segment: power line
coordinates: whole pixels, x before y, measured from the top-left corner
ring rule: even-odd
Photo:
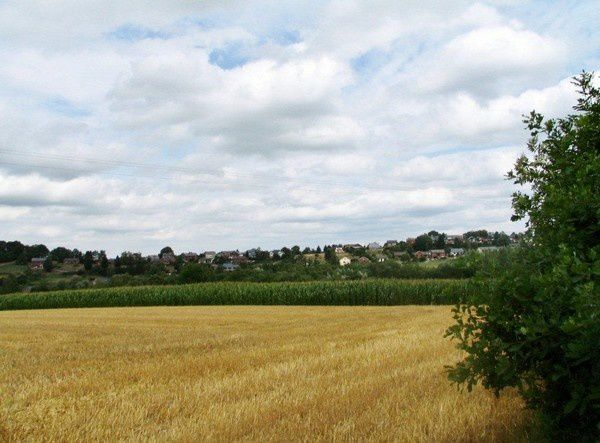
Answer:
[[[173,180],[173,176],[164,175],[164,173],[181,174],[187,175],[186,181],[201,182],[216,186],[243,186],[250,188],[272,189],[274,184],[300,182],[298,188],[317,191],[325,191],[330,192],[332,186],[340,188],[390,192],[409,192],[422,191],[422,189],[384,185],[344,182],[333,180],[310,179],[310,184],[320,187],[309,186],[304,183],[305,179],[293,177],[271,175],[270,177],[262,177],[255,175],[236,172],[229,172],[222,174],[211,172],[200,172],[192,168],[179,167],[147,163],[139,163],[120,160],[111,160],[94,158],[78,157],[76,161],[108,166],[143,169],[135,174],[118,171],[105,171],[94,169],[86,169],[54,165],[33,164],[24,162],[9,161],[0,159],[0,164],[34,169],[38,168],[58,170],[80,174],[103,174],[111,176],[117,176],[137,178],[144,177],[162,180]],[[0,148],[0,152],[23,157],[30,157],[45,160],[66,161],[73,162],[73,158],[58,155],[35,152],[22,152],[10,149]],[[227,181],[227,178],[252,180],[254,183],[234,183]],[[453,194],[465,194],[464,190],[450,190]],[[151,173],[153,171],[163,171],[163,175]]]

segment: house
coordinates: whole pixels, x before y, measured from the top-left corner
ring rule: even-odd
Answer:
[[[197,262],[198,260],[198,254],[193,252],[183,253],[183,261],[187,263],[193,262]]]
[[[231,262],[227,262],[222,265],[224,271],[227,272],[232,272],[238,269],[239,269],[240,266],[237,264]]]
[[[235,250],[237,251],[221,251],[215,255],[219,257],[219,258],[228,259],[239,256],[239,251]]]
[[[276,259],[281,257],[282,255],[282,254],[281,250],[277,249],[269,252],[269,254],[270,258],[274,258]]]
[[[79,259],[77,258],[66,258],[63,260],[63,264],[66,265],[78,265],[79,263]]]
[[[394,240],[389,240],[384,243],[384,248],[390,248],[394,247],[398,245],[398,241]]]
[[[433,260],[434,259],[446,258],[446,254],[444,249],[434,249],[430,251],[430,256]]]
[[[38,270],[39,270],[43,269],[43,265],[46,259],[45,257],[36,257],[32,258],[29,265],[31,269]]]
[[[430,252],[428,251],[417,251],[415,252],[414,253],[414,257],[417,259],[424,259],[429,258],[430,254]]]
[[[174,253],[168,252],[167,253],[163,253],[161,258],[161,262],[168,265],[172,265],[176,263],[176,257]]]
[[[375,242],[373,242],[368,244],[368,249],[371,250],[378,250],[382,249],[382,247],[379,243]]]
[[[345,252],[342,246],[336,246],[335,249],[335,253],[338,254],[343,254]]]
[[[463,241],[463,235],[447,235],[445,244],[451,246]]]
[[[385,262],[387,260],[387,256],[383,254],[376,254],[375,256],[375,260],[380,263]]]
[[[260,250],[259,248],[254,248],[247,250],[245,253],[246,257],[247,257],[252,260],[255,260]]]
[[[364,247],[360,244],[345,244],[344,246],[343,244],[343,248],[345,251],[358,250],[356,249],[361,249]]]
[[[362,256],[358,259],[358,261],[361,265],[365,265],[370,263],[370,259],[366,257]]]
[[[477,250],[478,252],[483,253],[492,252],[500,250],[501,248],[497,246],[485,246],[483,247],[478,247]]]
[[[160,259],[159,255],[148,255],[147,258],[148,261],[153,262],[159,262],[160,260]]]
[[[202,256],[199,260],[199,262],[206,264],[211,264],[215,258],[216,256],[216,252],[214,251],[205,251],[202,255]]]
[[[233,256],[230,258],[231,262],[235,264],[240,265],[248,264],[252,262],[250,259],[243,255],[236,255],[238,256]]]
[[[350,264],[351,263],[351,259],[348,257],[342,257],[339,261],[340,266],[346,266]]]
[[[464,255],[465,251],[463,248],[450,248],[450,253],[449,251],[450,256],[454,257]]]
[[[410,237],[406,239],[406,243],[409,245],[413,245],[416,241],[416,238],[410,238]]]

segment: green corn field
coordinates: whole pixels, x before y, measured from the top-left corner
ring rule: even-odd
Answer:
[[[273,283],[223,282],[168,286],[149,286],[70,290],[50,292],[9,294],[0,296],[0,310],[130,306],[209,305],[444,305],[455,304],[476,291],[481,290],[481,284],[466,280],[407,280],[372,279],[357,281],[328,281]]]

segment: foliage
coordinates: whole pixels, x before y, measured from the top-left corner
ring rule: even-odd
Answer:
[[[159,257],[161,257],[162,259],[163,254],[174,254],[174,253],[173,249],[169,246],[165,246],[167,247],[163,247],[159,253]]]
[[[319,281],[315,282],[251,283],[219,282],[172,286],[151,286],[110,288],[3,295],[0,299],[0,310],[62,308],[75,307],[140,306],[167,305],[349,305],[440,305],[456,303],[466,294],[472,294],[481,290],[481,285],[467,280],[397,280],[374,279],[355,281]]]
[[[581,96],[575,109],[580,113],[556,120],[547,120],[534,111],[524,120],[532,134],[528,146],[532,156],[521,156],[509,176],[516,184],[530,186],[531,193],[517,192],[513,196],[514,219],[527,218],[528,229],[526,244],[491,284],[489,292],[456,307],[454,314],[456,322],[447,332],[467,354],[466,359],[449,369],[450,380],[466,384],[469,389],[479,382],[497,394],[506,387],[516,386],[529,406],[542,412],[549,425],[553,440],[595,441],[600,438],[600,300],[598,288],[600,273],[600,91],[592,85],[592,74],[584,73],[574,81],[580,88]]]
[[[43,265],[43,267],[44,271],[48,272],[52,271],[53,267],[53,263],[52,258],[53,257],[49,256],[44,260]]]
[[[180,273],[179,278],[182,283],[194,283],[205,282],[209,281],[213,279],[214,272],[213,268],[209,265],[194,263],[190,263],[185,265],[184,265]]]
[[[432,239],[429,235],[425,234],[417,236],[416,238],[413,247],[415,251],[426,251],[431,250],[434,244]]]
[[[50,257],[51,255],[52,259],[60,263],[61,263],[67,258],[72,258],[74,253],[70,250],[64,247],[57,247],[50,252]]]
[[[90,271],[92,269],[94,261],[93,259],[93,255],[91,251],[86,251],[83,257],[83,264],[86,271]]]

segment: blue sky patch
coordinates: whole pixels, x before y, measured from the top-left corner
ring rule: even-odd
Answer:
[[[251,57],[245,54],[241,44],[232,44],[224,47],[212,50],[209,55],[209,62],[225,70],[229,70],[244,65],[250,61]]]
[[[132,41],[147,39],[163,39],[168,38],[168,35],[164,32],[152,30],[152,29],[132,24],[126,24],[119,27],[109,34],[110,36],[119,40]]]
[[[55,97],[44,102],[43,105],[46,109],[52,112],[64,115],[70,117],[85,117],[91,114],[89,111],[82,108],[76,106],[71,103],[63,98]]]

